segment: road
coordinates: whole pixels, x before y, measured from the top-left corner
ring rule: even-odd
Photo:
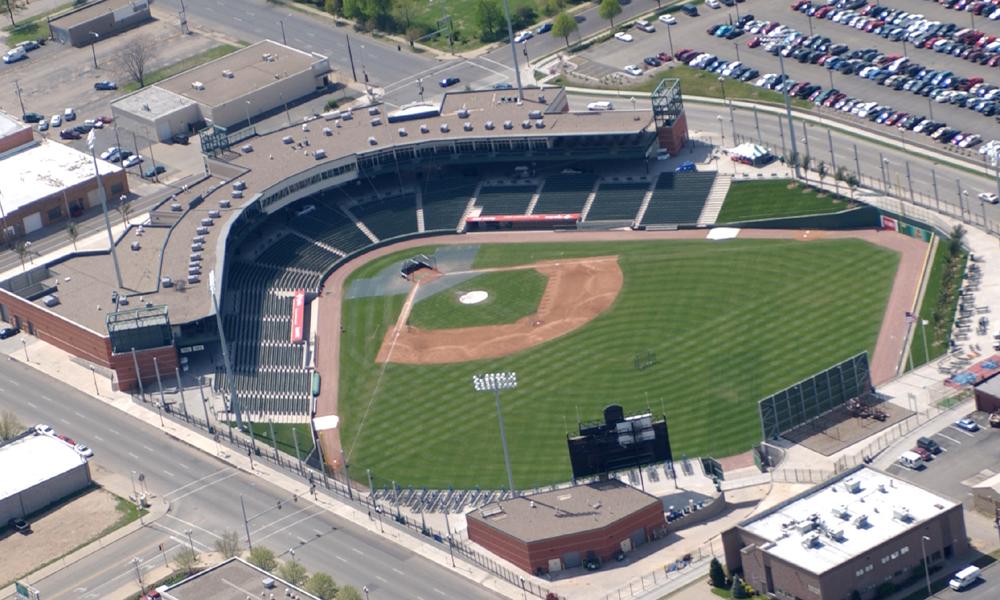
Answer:
[[[367,585],[374,599],[465,599],[498,597],[412,552],[304,502],[293,503],[289,493],[164,436],[161,432],[21,363],[0,361],[0,404],[15,411],[24,422],[49,422],[56,430],[90,446],[96,452],[91,469],[126,475],[134,471],[144,473],[150,492],[170,501],[171,512],[156,522],[43,580],[32,582],[46,599],[99,599],[136,577],[130,559],[140,556],[145,571],[162,564],[163,558],[156,546],[163,542],[169,556],[187,542],[186,530],[191,530],[193,543],[200,551],[211,550],[221,531],[232,530],[244,535],[239,500],[244,495],[248,514],[253,515],[275,506],[278,499],[283,500],[283,510],[273,510],[250,524],[254,545],[266,545],[280,555],[292,548],[309,571],[327,571],[336,581],[360,587]]]

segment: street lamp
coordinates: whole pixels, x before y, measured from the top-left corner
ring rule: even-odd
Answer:
[[[96,57],[96,43],[100,37],[98,33],[91,31],[88,33],[93,36],[95,41],[91,44],[93,59],[93,64],[95,69],[98,69],[98,65]]]
[[[140,567],[142,560],[138,557],[133,557],[132,561],[131,561],[135,568],[138,580],[140,585],[141,592],[145,597],[145,590],[141,572]]]
[[[891,193],[889,187],[889,182],[890,178],[889,175],[889,171],[890,161],[883,157],[882,159],[883,169],[882,173],[884,186],[887,194]]]
[[[190,529],[185,530],[185,532],[187,536],[189,541],[189,545],[193,555],[194,553],[195,555],[195,549],[193,543],[192,535],[193,531]]]
[[[250,110],[251,101],[246,99],[245,104],[247,126],[248,130],[251,127]]]
[[[515,389],[517,385],[517,377],[516,372],[495,372],[481,375],[473,375],[473,383],[475,391],[486,392],[494,391],[500,433],[508,482],[509,490],[513,495],[514,485],[508,447],[505,433],[504,424],[500,400],[500,391]]]
[[[363,591],[365,595],[365,600],[369,600],[369,589],[367,585],[363,586]]]
[[[721,140],[720,147],[725,144],[724,127],[723,122],[723,118],[721,115],[717,115],[717,119],[719,123],[720,127],[720,132]]]
[[[921,536],[921,547],[922,551],[925,574],[926,583],[928,595],[929,596],[933,595],[932,594],[929,576],[929,571],[927,558],[925,546],[925,542],[931,539],[927,536]]]

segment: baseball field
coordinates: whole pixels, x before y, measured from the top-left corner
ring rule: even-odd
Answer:
[[[506,482],[493,395],[473,391],[472,374],[489,371],[517,371],[518,388],[501,394],[516,487],[527,488],[570,479],[565,437],[580,420],[598,420],[605,404],[620,403],[630,412],[650,410],[667,415],[674,455],[727,457],[747,450],[760,439],[757,400],[864,350],[873,351],[901,255],[861,239],[825,239],[818,233],[814,239],[737,239],[719,243],[700,240],[479,244],[468,277],[419,300],[407,292],[342,300],[337,414],[341,415],[340,442],[354,475],[369,467],[379,487],[394,479],[402,486],[437,488],[503,487]],[[422,364],[418,346],[404,347],[420,331],[440,337],[452,334],[447,348],[431,348],[434,359]],[[347,282],[369,278],[416,253],[413,249],[382,258],[355,271]],[[497,327],[496,342],[464,355],[461,342],[486,328]],[[589,306],[583,299],[582,286],[593,286],[605,301]],[[459,301],[468,291],[486,291],[488,300],[468,305]],[[556,321],[570,323],[556,330]]]

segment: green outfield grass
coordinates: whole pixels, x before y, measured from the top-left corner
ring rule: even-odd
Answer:
[[[298,423],[294,424],[284,423],[274,423],[273,426],[278,450],[290,456],[295,457],[295,436],[297,435],[300,458],[304,460],[314,448],[310,425],[306,423]],[[267,422],[259,423],[252,423],[253,434],[259,448],[271,448],[275,445],[270,436],[271,427]],[[297,430],[297,434],[292,433],[293,429]]]
[[[476,276],[450,289],[444,290],[415,304],[411,311],[408,324],[425,329],[440,329],[512,323],[536,312],[548,279],[533,268],[523,270],[494,272]],[[472,305],[462,305],[458,299],[461,294],[474,290],[485,290],[489,295],[486,301]]]
[[[730,223],[754,220],[831,213],[842,211],[850,207],[849,202],[846,198],[829,195],[820,196],[814,188],[804,187],[800,184],[790,189],[788,180],[734,182],[730,188],[716,223]]]
[[[577,332],[502,359],[436,366],[378,365],[373,362],[384,334],[399,313],[404,296],[347,300],[343,305],[339,407],[342,441],[354,474],[370,467],[378,483],[436,487],[503,487],[505,478],[493,397],[473,391],[471,375],[488,370],[517,370],[519,387],[502,395],[503,406],[516,486],[526,488],[570,479],[565,437],[579,419],[597,420],[606,404],[621,403],[629,413],[649,409],[667,414],[674,455],[721,457],[745,451],[761,438],[756,401],[864,350],[872,352],[899,255],[858,240],[823,240],[806,243],[788,240],[735,240],[722,243],[695,241],[486,245],[481,248],[475,267],[514,265],[564,257],[618,255],[625,279],[621,295],[611,309]],[[635,355],[655,351],[657,364],[640,371],[635,368]]]

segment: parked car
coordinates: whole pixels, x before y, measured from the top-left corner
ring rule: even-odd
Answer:
[[[82,138],[82,134],[74,129],[64,129],[60,131],[60,138],[66,140],[78,140]]]
[[[104,151],[100,153],[99,157],[103,160],[108,160],[114,162],[111,158],[120,154],[120,148],[116,146],[111,146]]]
[[[928,437],[920,437],[917,441],[917,446],[933,454],[939,454],[942,450],[940,446],[937,442],[932,439]]]
[[[57,114],[51,117],[49,122],[51,127],[59,127],[62,123],[62,117]]]
[[[440,87],[445,88],[450,87],[460,82],[460,78],[456,77],[447,77],[442,79],[439,83]]]
[[[38,424],[34,426],[34,430],[39,434],[46,435],[55,435],[54,429],[50,426],[46,424]]]
[[[637,20],[634,24],[636,28],[648,33],[652,33],[655,32],[655,28],[652,24],[645,20]]]
[[[156,167],[149,167],[143,172],[143,176],[147,178],[152,178],[160,174],[164,174],[166,170],[163,165],[156,165]]]
[[[970,432],[975,432],[979,430],[979,425],[973,419],[969,418],[964,418],[955,422],[954,425],[959,428],[965,431]]]
[[[71,107],[69,107],[64,110],[63,117],[66,121],[72,121],[76,119],[76,115],[75,110]]]
[[[139,155],[132,155],[122,160],[122,165],[124,168],[128,168],[139,165],[143,162],[143,158]]]
[[[687,4],[680,6],[680,10],[690,17],[696,17],[700,15],[697,8],[695,5]]]
[[[0,339],[7,339],[15,335],[20,332],[16,327],[10,326],[4,326],[0,328]]]
[[[47,131],[50,127],[48,122],[43,120],[44,121],[39,122],[37,128],[38,132],[43,132]]]
[[[514,43],[521,43],[525,42],[535,36],[530,30],[525,30],[517,33],[514,38]]]
[[[590,111],[606,111],[614,109],[612,102],[608,101],[596,101],[588,104],[586,108]]]
[[[998,204],[1000,201],[997,194],[993,193],[988,193],[984,192],[979,194],[978,196],[981,201],[986,202],[992,204]]]
[[[536,30],[536,34],[540,35],[549,32],[552,28],[552,22],[546,22],[539,26]]]
[[[668,25],[674,25],[678,23],[675,17],[669,14],[663,14],[658,17],[658,20]]]
[[[39,113],[32,112],[28,112],[22,116],[22,120],[26,123],[37,123],[46,120],[45,116]]]
[[[94,452],[87,446],[83,444],[76,444],[74,448],[80,455],[86,458],[90,458],[94,456]]]
[[[637,76],[642,75],[643,71],[641,68],[636,65],[626,65],[623,69],[626,73],[633,76]]]
[[[106,91],[117,90],[117,84],[112,81],[105,80],[94,83],[94,89],[100,91]]]
[[[923,461],[928,462],[926,461],[931,461],[933,457],[930,452],[918,446],[916,446],[910,450],[919,455]]]
[[[662,65],[662,63],[657,57],[653,56],[648,56],[643,59],[643,62],[647,65],[651,67],[658,67]]]
[[[632,42],[634,38],[632,35],[622,31],[620,31],[614,34],[614,38],[620,41],[628,43]]]
[[[71,438],[62,434],[56,434],[55,437],[74,447],[76,446],[76,441]]]

